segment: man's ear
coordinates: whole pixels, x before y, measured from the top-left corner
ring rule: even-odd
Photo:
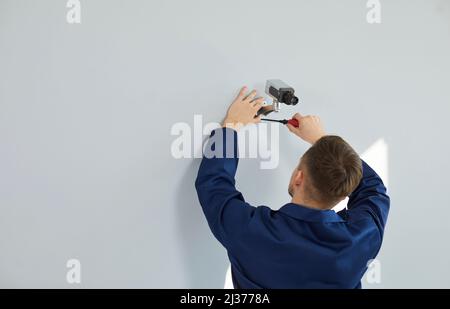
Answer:
[[[294,184],[299,185],[303,182],[304,176],[303,170],[299,169],[295,172],[294,179]]]

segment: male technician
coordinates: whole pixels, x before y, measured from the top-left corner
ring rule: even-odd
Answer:
[[[215,157],[205,155],[200,166],[195,184],[201,206],[213,234],[227,250],[232,268],[233,283],[235,288],[360,288],[363,275],[366,271],[368,262],[376,257],[381,245],[390,202],[381,178],[361,159],[351,146],[338,136],[326,136],[318,117],[294,115],[299,122],[299,128],[288,125],[289,130],[312,145],[301,158],[290,179],[288,191],[293,200],[275,211],[265,206],[254,207],[248,204],[235,186],[235,175],[238,163],[237,152],[237,130],[243,125],[259,122],[255,115],[264,100],[256,97],[255,90],[248,94],[245,86],[231,105],[221,128],[212,132],[207,149],[215,150]],[[348,195],[349,199],[346,209],[337,213],[331,209]]]

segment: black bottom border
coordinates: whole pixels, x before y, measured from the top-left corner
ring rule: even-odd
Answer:
[[[435,303],[446,304],[450,299],[450,290],[354,290],[231,290],[209,289],[153,289],[131,290],[113,289],[109,290],[97,289],[70,289],[64,290],[37,289],[33,290],[0,290],[0,296],[4,302],[8,297],[17,304],[23,301],[30,301],[34,303],[42,302],[48,305],[56,305],[60,308],[68,307],[72,305],[83,306],[97,302],[103,305],[110,303],[116,305],[127,306],[133,303],[143,304],[147,308],[167,306],[168,308],[177,307],[217,308],[270,307],[284,308],[290,305],[298,306],[307,304],[326,305],[342,305],[355,304],[372,307],[376,306],[381,308],[390,307],[391,298],[402,303],[425,304],[429,305]]]

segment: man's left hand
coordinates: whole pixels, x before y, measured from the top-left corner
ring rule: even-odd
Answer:
[[[229,108],[225,119],[223,122],[223,127],[233,128],[231,129],[237,130],[246,125],[261,122],[261,117],[256,117],[257,111],[261,108],[264,101],[263,97],[256,98],[257,93],[255,89],[248,94],[247,93],[247,87],[243,86],[238,95]]]

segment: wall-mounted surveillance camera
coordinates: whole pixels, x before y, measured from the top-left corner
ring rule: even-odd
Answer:
[[[258,111],[257,116],[262,115],[266,116],[272,112],[278,112],[280,109],[280,103],[283,103],[287,105],[294,105],[298,104],[299,100],[294,94],[295,90],[281,80],[277,79],[270,79],[272,80],[267,80],[266,84],[265,93],[272,97],[273,101],[272,105],[268,105],[264,106]]]

